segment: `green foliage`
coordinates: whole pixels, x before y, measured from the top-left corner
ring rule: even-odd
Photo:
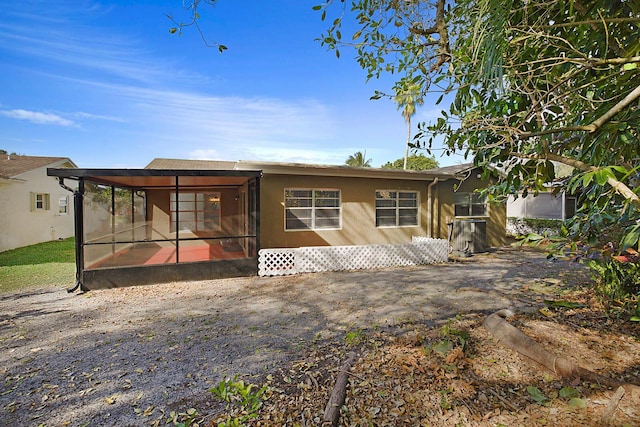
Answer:
[[[172,423],[175,426],[180,427],[184,427],[197,426],[196,419],[198,415],[198,411],[194,408],[190,408],[184,412],[178,413],[174,411],[170,411],[169,417],[166,422],[166,424]]]
[[[580,396],[580,392],[574,388],[572,387],[563,387],[559,392],[559,397],[563,398],[564,399],[572,399]]]
[[[437,160],[432,156],[426,156],[422,153],[418,154],[413,154],[407,157],[407,170],[424,170],[438,168],[439,164]],[[386,169],[403,169],[404,163],[404,159],[402,158],[392,161],[394,162],[388,162],[381,166]]]
[[[51,263],[75,263],[75,242],[74,238],[67,238],[67,239],[45,242],[2,252],[0,252],[0,266],[8,266],[33,265]]]
[[[537,387],[533,386],[527,386],[526,389],[531,398],[537,403],[541,405],[545,405],[548,404],[548,397],[545,396]]]
[[[345,162],[345,165],[352,167],[371,167],[371,159],[366,159],[366,151],[362,152],[358,151],[352,155],[351,154]]]
[[[424,350],[428,353],[431,349],[444,355],[458,345],[462,351],[465,351],[467,343],[470,337],[469,331],[459,330],[452,327],[453,321],[451,318],[447,323],[442,326],[440,333],[442,339],[432,346],[427,346]]]
[[[219,383],[216,387],[209,389],[212,394],[219,399],[228,403],[227,410],[231,410],[233,406],[242,413],[238,416],[227,416],[226,420],[218,424],[219,427],[228,427],[243,426],[245,422],[251,419],[256,418],[259,410],[262,405],[262,397],[268,389],[266,385],[259,389],[254,384],[246,383],[236,375],[233,379],[227,378]]]
[[[565,387],[560,390],[558,394],[560,398],[568,400],[568,405],[577,408],[586,408],[586,402],[580,398],[580,392],[572,387]]]
[[[569,405],[575,408],[585,408],[586,402],[580,398],[580,392],[572,387],[563,387],[557,394],[558,397],[567,401]],[[533,400],[540,405],[547,406],[551,404],[551,398],[545,395],[541,390],[534,386],[531,385],[526,387],[526,391]]]
[[[592,272],[596,285],[596,292],[604,299],[610,302],[622,300],[631,296],[635,296],[640,295],[640,263],[630,262],[626,263],[618,261],[609,257],[602,257],[604,258],[589,261],[588,264]]]
[[[346,334],[344,339],[346,344],[350,346],[357,346],[361,344],[365,337],[364,332],[360,329],[355,330],[357,331],[350,331]]]

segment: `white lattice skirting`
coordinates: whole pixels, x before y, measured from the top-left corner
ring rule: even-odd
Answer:
[[[333,271],[382,268],[430,264],[448,261],[449,244],[446,240],[421,237],[414,237],[412,243],[393,245],[384,245],[378,244],[354,246],[337,246],[307,247],[284,249],[263,249],[259,251],[259,276],[271,276],[290,275],[299,273]]]

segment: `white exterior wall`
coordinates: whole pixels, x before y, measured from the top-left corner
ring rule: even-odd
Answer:
[[[553,219],[558,219],[563,220],[565,216],[564,207],[564,193],[560,193],[559,195],[555,195],[549,192],[540,192],[537,197],[531,194],[525,198],[519,197],[509,196],[507,203],[507,217],[526,218]]]
[[[59,186],[57,178],[47,176],[46,166],[16,176],[11,180],[0,180],[0,252],[37,243],[74,236],[73,194]],[[49,210],[33,210],[31,201],[32,193],[40,193],[49,194],[50,203]],[[59,214],[59,197],[66,197],[68,214]],[[67,185],[75,188],[77,184],[73,181],[68,181]],[[63,167],[55,164],[47,167]]]

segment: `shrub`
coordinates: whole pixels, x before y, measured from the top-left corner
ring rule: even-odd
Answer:
[[[588,264],[591,269],[596,285],[596,293],[608,302],[617,301],[640,294],[640,263],[632,262],[621,262],[615,259],[608,257],[604,257],[600,259],[590,260]]]
[[[521,236],[530,234],[549,235],[559,235],[563,222],[563,220],[531,218],[523,218],[509,217],[507,220],[507,231],[510,235],[517,236]]]

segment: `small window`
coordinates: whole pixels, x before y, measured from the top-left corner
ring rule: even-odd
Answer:
[[[285,189],[285,230],[289,231],[298,230],[337,229],[341,228],[341,199],[340,190],[330,189]]]
[[[59,198],[59,204],[58,202],[59,208],[59,214],[68,214],[68,196],[64,196]]]
[[[50,209],[50,195],[47,193],[31,193],[31,211],[48,210]]]
[[[387,190],[376,191],[376,227],[391,227],[414,226],[418,226],[418,192],[393,191]]]
[[[479,193],[455,193],[454,197],[455,211],[455,217],[468,217],[487,216],[487,211],[486,196]]]

